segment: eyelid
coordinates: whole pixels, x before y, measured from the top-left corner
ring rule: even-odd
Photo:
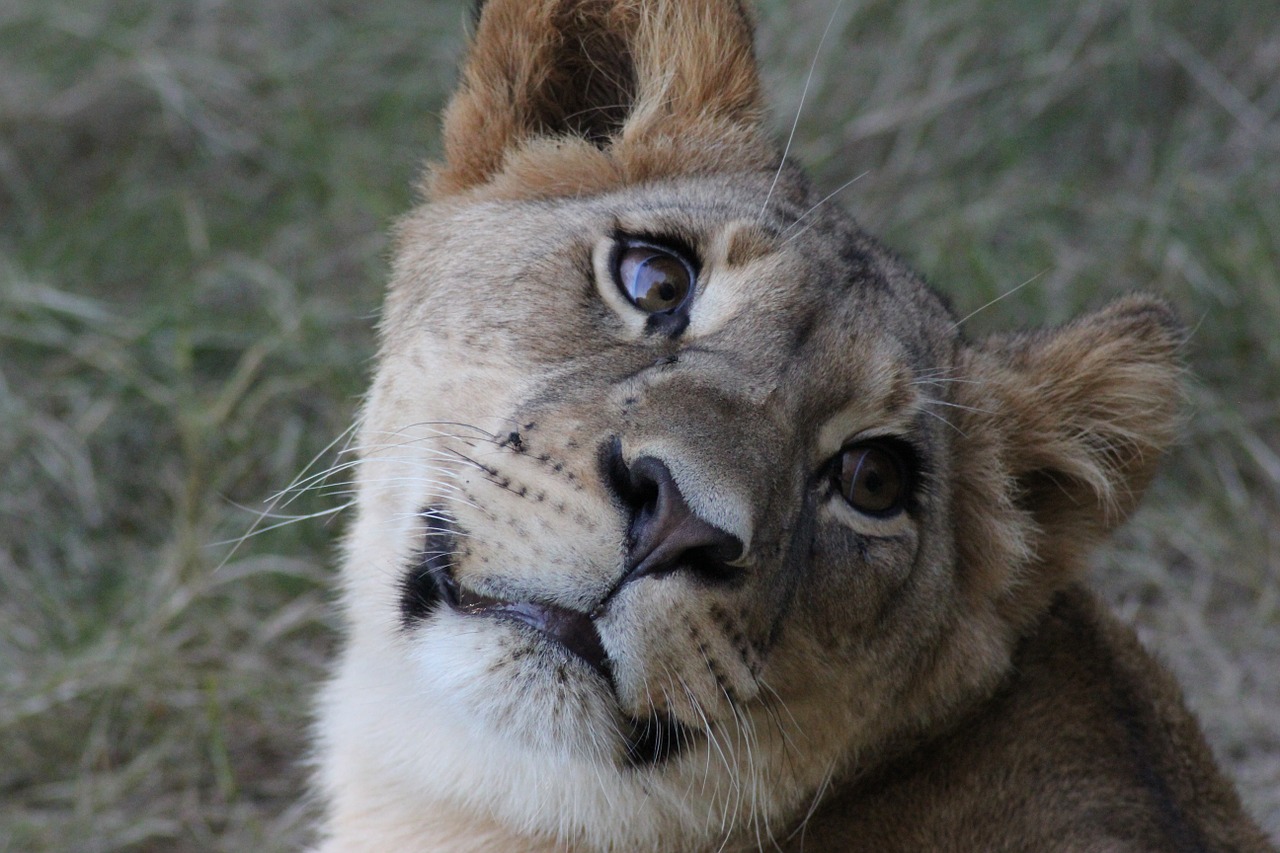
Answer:
[[[630,247],[641,247],[655,249],[673,254],[681,258],[695,273],[700,275],[703,267],[702,259],[696,244],[680,234],[663,231],[626,231],[616,227],[611,234],[615,253]]]

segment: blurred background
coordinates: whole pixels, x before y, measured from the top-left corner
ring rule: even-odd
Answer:
[[[469,24],[464,3],[411,0],[8,0],[0,5],[0,851],[298,850],[314,808],[303,798],[309,699],[336,642],[332,563],[348,497],[345,472],[308,479],[341,460],[330,447],[350,424],[369,372],[390,224],[415,202],[412,188],[424,159],[438,151],[437,122]],[[1137,515],[1098,559],[1093,580],[1180,676],[1217,752],[1263,825],[1280,841],[1280,4],[1250,0],[1088,0],[1066,4],[981,0],[763,0],[759,46],[783,140],[800,112],[791,151],[829,191],[844,205],[951,297],[971,333],[1060,321],[1134,287],[1173,299],[1191,328],[1186,437]]]

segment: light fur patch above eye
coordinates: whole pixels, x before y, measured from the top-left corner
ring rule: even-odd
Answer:
[[[908,433],[916,420],[921,403],[918,390],[911,382],[910,374],[898,366],[887,346],[878,345],[859,358],[859,362],[866,369],[849,385],[854,394],[851,400],[819,426],[816,445],[818,458],[828,458],[852,440]]]
[[[778,294],[761,286],[761,282],[786,281],[795,273],[787,269],[775,235],[753,222],[733,221],[720,228],[709,242],[703,272],[703,286],[696,299],[689,327],[688,337],[704,337],[714,334],[738,316],[770,313],[784,288]]]
[[[780,245],[777,234],[753,222],[733,222],[725,230],[722,256],[727,267],[738,267],[763,258],[779,249]]]

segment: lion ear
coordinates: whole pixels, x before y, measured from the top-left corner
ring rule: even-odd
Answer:
[[[429,191],[438,196],[461,192],[490,182],[521,156],[534,160],[541,171],[556,170],[555,151],[580,183],[611,169],[616,180],[640,180],[674,172],[704,171],[720,163],[735,162],[741,169],[743,158],[777,162],[763,131],[761,86],[753,51],[752,24],[741,0],[661,0],[644,4],[626,0],[487,0],[479,10],[475,35],[463,66],[460,84],[444,115],[444,162],[433,170]]]
[[[1120,523],[1133,510],[1154,474],[1159,458],[1177,437],[1181,399],[1179,350],[1185,335],[1172,310],[1163,302],[1147,296],[1130,296],[1059,329],[990,338],[968,352],[968,381],[957,385],[963,415],[958,426],[970,451],[961,466],[975,462],[987,469],[961,472],[971,479],[1001,475],[1010,505],[1033,519],[1035,530],[1025,541],[1037,562],[1077,563],[1090,543]]]

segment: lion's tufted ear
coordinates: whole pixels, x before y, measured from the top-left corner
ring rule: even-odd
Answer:
[[[1005,542],[1032,563],[1079,570],[1086,548],[1130,514],[1153,475],[1159,458],[1176,438],[1181,398],[1179,350],[1184,334],[1172,310],[1163,302],[1148,296],[1130,296],[1058,329],[992,337],[966,352],[966,382],[956,384],[961,411],[958,459],[957,536],[969,536],[965,526],[983,528],[988,542]],[[1017,584],[1056,585],[1067,578],[1056,576],[1018,579]],[[973,563],[984,563],[974,548]]]
[[[628,0],[489,0],[482,5],[458,90],[444,114],[445,161],[432,169],[428,191],[438,197],[497,183],[498,194],[550,195],[597,191],[615,183],[663,176],[776,163],[776,153],[763,128],[761,87],[753,51],[752,23],[741,0],[658,0],[642,4]]]

